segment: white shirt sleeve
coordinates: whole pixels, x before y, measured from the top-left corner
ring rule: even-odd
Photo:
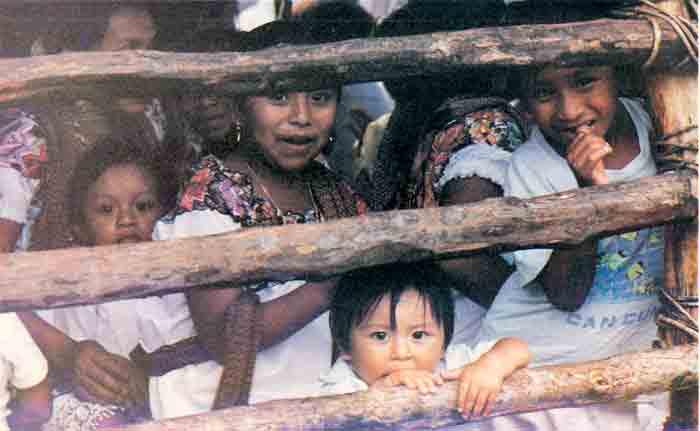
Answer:
[[[34,193],[37,180],[33,180],[23,176],[19,171],[8,167],[0,167],[0,217],[21,224],[26,223],[29,209]]]
[[[38,384],[47,376],[48,370],[48,366],[47,361],[26,329],[15,313],[4,313],[0,315],[0,328],[2,328],[0,335],[0,341],[2,348],[2,354],[11,365],[13,371],[10,381],[17,389],[26,389],[34,386]]]
[[[525,199],[578,188],[578,183],[567,162],[548,145],[538,128],[534,127],[529,140],[513,154],[510,165],[507,171],[504,192],[505,196],[511,196]],[[520,250],[513,253],[520,285],[523,286],[531,282],[543,270],[552,254],[553,249],[530,249],[528,250]]]

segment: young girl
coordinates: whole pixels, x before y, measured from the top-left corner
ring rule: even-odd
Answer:
[[[127,422],[144,414],[146,388],[145,377],[126,356],[137,345],[140,335],[126,300],[102,304],[72,307],[41,312],[44,321],[30,313],[22,313],[33,336],[49,359],[52,374],[73,391],[58,397],[55,402],[54,416],[44,430],[67,429],[80,423],[84,430]],[[171,204],[174,199],[177,183],[168,164],[136,138],[112,137],[101,141],[79,161],[75,173],[69,183],[68,201],[73,235],[81,246],[96,246],[149,241],[155,222]],[[79,399],[96,402],[83,402]]]
[[[454,301],[449,288],[450,283],[435,264],[392,264],[356,270],[343,276],[333,294],[330,309],[330,326],[334,341],[340,352],[340,359],[329,373],[322,377],[322,395],[354,392],[372,387],[388,387],[402,385],[418,390],[423,393],[432,392],[446,380],[460,380],[457,407],[466,419],[488,414],[505,378],[529,362],[530,354],[525,343],[515,338],[504,338],[471,346],[460,344],[448,346],[452,337],[454,318]]]
[[[315,386],[318,374],[331,366],[331,345],[325,312],[328,305],[328,292],[334,281],[313,281],[300,279],[286,282],[271,280],[247,286],[189,290],[186,294],[175,294],[143,300],[143,313],[151,316],[147,330],[152,335],[140,345],[150,367],[150,401],[154,418],[179,416],[231,405],[302,396]],[[311,91],[290,91],[250,95],[239,101],[240,122],[234,126],[230,150],[223,160],[208,154],[194,165],[194,174],[179,199],[176,210],[157,224],[154,235],[158,239],[171,239],[221,233],[245,228],[298,223],[315,223],[364,212],[363,203],[344,182],[315,160],[331,138],[338,96],[337,88],[322,88]],[[289,23],[275,22],[247,34],[235,36],[240,50],[247,51],[285,43],[314,43],[302,27]],[[170,347],[196,335],[201,339],[212,360],[177,370],[168,369],[169,360],[159,360]]]
[[[481,329],[482,339],[504,336],[516,336],[528,342],[537,365],[567,363],[594,360],[651,347],[656,331],[654,316],[659,306],[657,292],[663,281],[663,232],[657,227],[587,241],[573,249],[524,250],[515,253],[517,272],[506,282],[486,316]],[[521,86],[524,106],[536,124],[528,141],[514,153],[507,177],[506,194],[522,198],[635,179],[656,174],[656,169],[649,142],[651,122],[639,101],[618,96],[619,80],[615,68],[608,66],[565,68],[550,66],[528,72],[522,77]],[[539,414],[519,415],[518,420],[537,429],[640,429],[634,405],[628,401],[576,409],[556,409]]]
[[[376,161],[373,169],[361,173],[357,180],[358,188],[373,210],[410,209],[474,203],[483,199],[502,196],[505,174],[511,154],[525,139],[525,127],[517,111],[506,101],[507,92],[500,88],[506,72],[486,74],[482,71],[461,71],[457,73],[410,77],[384,81],[396,103],[396,109],[392,112],[376,152]],[[466,1],[411,1],[384,19],[377,29],[375,36],[392,37],[501,25],[505,8],[501,0]],[[440,263],[452,278],[462,293],[484,309],[489,307],[500,287],[514,270],[508,261],[493,253],[478,253],[465,257],[445,260]],[[475,328],[480,324],[474,306]]]

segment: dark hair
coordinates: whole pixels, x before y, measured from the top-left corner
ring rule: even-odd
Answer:
[[[147,2],[116,1],[118,2],[87,2],[67,3],[59,5],[54,4],[49,7],[45,7],[43,13],[49,16],[43,18],[47,21],[46,29],[42,31],[41,37],[48,54],[54,54],[65,50],[76,51],[88,51],[103,38],[109,26],[110,19],[118,13],[122,13],[127,10],[135,10],[146,13],[152,17],[151,5]]]
[[[609,65],[613,70],[613,76],[618,94],[619,96],[640,97],[644,94],[641,69],[638,65],[624,64],[626,65]],[[522,68],[512,73],[509,78],[509,87],[512,89],[514,96],[520,100],[520,107],[526,112],[529,108],[529,103],[533,96],[532,93],[535,88],[535,81],[537,76],[546,66],[539,66],[535,67]],[[607,65],[571,66],[581,68],[605,66]]]
[[[500,0],[419,0],[410,2],[387,17],[376,27],[375,37],[396,37],[448,31],[456,31],[473,28],[499,26],[503,24],[505,13],[505,4]],[[501,73],[484,73],[465,70],[459,78],[453,74],[446,77],[437,75],[427,76],[423,75],[385,80],[385,86],[393,98],[399,103],[415,100],[421,100],[423,104],[430,100],[436,108],[446,97],[459,94],[492,95],[498,86],[495,80]]]
[[[587,21],[609,17],[611,9],[618,8],[626,3],[635,4],[636,0],[625,0],[618,2],[609,2],[605,0],[600,0],[588,2],[562,2],[554,0],[527,0],[510,3],[507,8],[506,20],[509,25],[532,24],[558,24],[572,22]],[[643,86],[639,65],[627,64],[608,64],[614,68],[615,79],[621,94],[632,96],[640,96],[643,92]],[[515,97],[520,99],[525,103],[532,89],[535,77],[545,66],[536,66],[534,67],[513,67],[508,77],[509,80],[507,86]]]
[[[79,225],[85,222],[83,211],[89,188],[111,167],[123,164],[135,164],[146,174],[151,176],[157,189],[156,194],[160,204],[165,212],[173,206],[179,185],[179,177],[174,166],[166,151],[157,150],[146,142],[148,138],[144,134],[132,129],[129,133],[123,132],[114,134],[98,141],[92,149],[85,153],[76,166],[74,174],[70,179],[68,186],[69,219],[72,224]]]
[[[305,26],[318,43],[327,43],[351,39],[367,37],[372,33],[375,23],[374,18],[359,4],[345,0],[332,1],[315,3],[296,16],[292,17],[292,21],[298,22]]]
[[[350,348],[350,337],[352,329],[361,323],[376,307],[384,296],[389,296],[391,305],[391,325],[395,326],[395,317],[396,307],[403,293],[413,288],[429,304],[434,318],[443,327],[445,335],[444,348],[450,343],[454,329],[454,301],[451,288],[453,285],[441,269],[433,261],[424,263],[397,263],[357,269],[349,272],[341,278],[332,295],[329,320],[331,333],[334,341],[341,352],[348,352]]]
[[[278,46],[291,45],[301,45],[318,43],[315,37],[305,26],[298,22],[292,21],[273,21],[255,28],[251,31],[242,33],[243,35],[238,45],[238,51],[248,52],[255,51]]]

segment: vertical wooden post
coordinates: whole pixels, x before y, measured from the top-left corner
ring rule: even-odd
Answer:
[[[692,61],[682,69],[668,69],[648,73],[646,78],[649,100],[658,136],[663,144],[657,153],[657,158],[662,168],[670,160],[672,166],[685,163],[695,167],[697,173],[697,154],[698,136],[697,132],[698,102],[697,64]],[[698,289],[697,256],[698,225],[696,220],[686,223],[676,223],[667,227],[665,233],[665,285],[672,297],[680,299],[683,306],[697,322],[698,315],[697,302]],[[671,391],[670,412],[664,427],[664,431],[687,430],[696,430],[698,425],[698,389]],[[698,341],[684,332],[675,328],[660,326],[660,337],[668,344],[675,345]],[[654,3],[668,13],[688,18],[688,13],[682,0],[661,0]],[[697,174],[691,178],[696,184],[694,189],[697,197]]]

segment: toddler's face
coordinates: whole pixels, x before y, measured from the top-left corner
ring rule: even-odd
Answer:
[[[146,241],[150,240],[154,225],[162,213],[162,207],[159,201],[155,182],[151,176],[146,174],[137,164],[120,164],[108,168],[88,190],[88,194],[84,204],[83,213],[85,224],[82,228],[83,241],[91,245],[103,245]]]
[[[601,67],[567,68],[546,67],[537,74],[527,102],[528,110],[545,136],[556,143],[566,145],[572,142],[581,128],[587,128],[596,136],[604,137],[610,128],[616,113],[617,101],[617,91],[612,67],[603,66]]]
[[[369,385],[393,372],[403,369],[416,369],[434,371],[443,355],[445,334],[441,325],[434,319],[429,303],[425,302],[414,289],[404,291],[396,308],[396,327],[392,329],[390,318],[390,298],[386,295],[366,319],[353,329],[350,335],[350,353],[343,355],[351,364],[356,373]]]

